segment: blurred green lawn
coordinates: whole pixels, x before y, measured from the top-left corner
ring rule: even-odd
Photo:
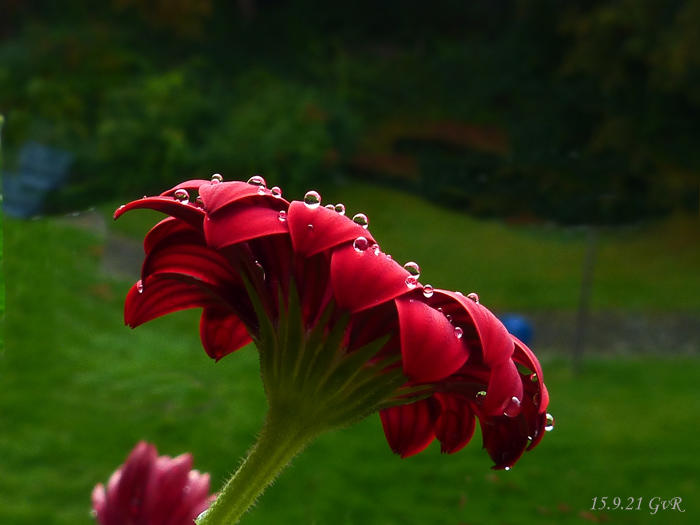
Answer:
[[[214,489],[220,486],[253,441],[265,413],[255,351],[250,346],[216,364],[205,356],[198,339],[197,312],[180,312],[131,331],[122,324],[122,300],[129,284],[100,274],[99,261],[104,239],[55,219],[6,221],[5,259],[7,283],[6,352],[0,366],[0,524],[89,524],[90,492],[95,483],[105,480],[140,438],[154,442],[162,453],[194,452],[196,468],[212,473]],[[700,361],[693,357],[590,358],[575,378],[563,358],[544,356],[544,370],[557,427],[510,472],[494,472],[477,436],[467,448],[454,456],[440,456],[438,446],[405,461],[390,453],[376,415],[353,427],[323,436],[292,464],[243,523],[410,524],[624,523],[692,523],[697,521],[700,461],[698,430]],[[576,304],[584,235],[579,232],[476,221],[385,189],[357,186],[341,191],[349,213],[368,212],[374,233],[397,261],[416,260],[423,266],[423,282],[480,293],[484,303],[495,308],[572,309]],[[666,223],[603,236],[594,297],[595,308],[700,312],[700,252],[692,219],[676,219]],[[594,496],[644,497],[642,511],[589,511]],[[684,514],[664,510],[651,517],[646,504],[653,497],[683,497]],[[116,225],[119,231],[142,235],[153,217],[144,211]]]

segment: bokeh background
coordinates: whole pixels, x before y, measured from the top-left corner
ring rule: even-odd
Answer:
[[[246,519],[248,523],[368,524],[693,523],[698,522],[700,319],[700,0],[613,0],[556,2],[552,0],[321,2],[306,0],[109,0],[104,2],[4,0],[0,8],[0,101],[4,203],[5,350],[0,359],[0,524],[90,524],[89,495],[95,483],[105,480],[140,438],[154,442],[162,454],[194,453],[196,467],[212,474],[213,488],[219,487],[255,438],[265,407],[254,348],[247,348],[215,364],[205,356],[198,339],[197,312],[180,312],[132,331],[122,326],[122,299],[140,271],[140,238],[159,217],[139,211],[113,224],[110,213],[124,201],[159,192],[186,178],[208,178],[217,171],[230,181],[260,174],[292,200],[315,188],[326,202],[344,202],[350,213],[368,213],[373,234],[396,260],[420,262],[423,283],[480,294],[481,302],[503,317],[515,313],[532,331],[531,346],[542,359],[557,427],[510,472],[494,472],[477,434],[468,448],[453,456],[441,456],[437,445],[407,461],[390,454],[377,417],[319,439],[287,470]],[[681,497],[684,512],[648,509],[653,498]],[[593,510],[593,498],[605,496],[610,510]]]

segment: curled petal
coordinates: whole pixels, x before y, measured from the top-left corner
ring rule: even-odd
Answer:
[[[510,359],[513,353],[514,345],[510,335],[499,319],[485,307],[458,293],[442,290],[435,290],[435,296],[448,297],[459,304],[462,318],[454,320],[460,324],[465,323],[471,325],[476,331],[485,364],[492,367],[502,363]]]
[[[383,254],[375,255],[372,250],[358,251],[353,248],[352,244],[347,244],[334,250],[331,261],[331,282],[336,300],[340,306],[354,312],[369,308],[391,300],[409,291],[405,281],[410,274],[394,261]]]
[[[453,453],[462,449],[471,439],[474,433],[476,425],[476,418],[468,403],[461,397],[443,394],[434,394],[440,405],[440,414],[436,422],[435,429],[436,436],[441,443],[441,451],[444,453]]]
[[[203,345],[208,355],[217,361],[223,357],[243,347],[251,341],[250,337],[243,322],[234,314],[223,309],[210,307],[204,309],[200,322],[200,334]]]
[[[404,373],[411,379],[418,382],[432,382],[446,377],[457,371],[467,360],[469,355],[467,348],[455,334],[455,328],[442,313],[436,310],[419,300],[404,296],[395,299],[399,317],[402,356]]]
[[[198,191],[201,186],[211,184],[211,181],[207,180],[199,179],[193,179],[181,183],[166,191],[160,194],[162,196],[173,196],[176,190],[180,189],[184,189],[190,192]]]
[[[193,282],[186,282],[174,277],[154,276],[141,283],[134,284],[128,293],[125,303],[124,318],[126,324],[133,328],[148,321],[175,311],[197,307],[214,306],[220,304],[221,300]]]
[[[260,203],[278,209],[286,209],[288,202],[281,198],[276,198],[266,191],[262,195],[259,191],[259,186],[239,181],[232,181],[213,184],[211,183],[204,184],[199,187],[199,192],[205,208],[208,214],[214,214],[232,204],[244,200],[252,202],[252,198],[256,199]]]
[[[380,415],[385,435],[393,452],[404,458],[417,454],[426,448],[433,440],[435,436],[433,427],[438,413],[431,401],[427,399],[404,405],[397,406],[382,410]]]
[[[143,281],[153,274],[175,274],[185,276],[200,282],[209,284],[214,287],[227,288],[241,285],[241,279],[233,270],[226,259],[220,254],[205,246],[186,244],[174,244],[165,246],[148,254],[144,261],[142,269],[142,277]]]
[[[155,225],[146,235],[144,239],[144,250],[147,255],[157,247],[166,244],[195,244],[204,245],[204,237],[201,229],[192,228],[189,224],[173,217],[168,217]]]
[[[128,211],[135,209],[151,209],[177,218],[189,224],[194,228],[201,229],[205,213],[202,209],[190,204],[184,204],[171,197],[166,197],[159,196],[155,197],[148,197],[134,201],[122,206],[115,211],[114,216],[115,220]]]
[[[510,418],[503,416],[493,418],[480,418],[484,447],[488,452],[495,464],[493,469],[501,469],[512,466],[521,456],[527,447],[528,441],[524,418]]]
[[[216,216],[208,215],[204,223],[204,230],[208,245],[216,249],[222,248],[253,239],[278,234],[285,234],[289,231],[286,221],[279,221],[279,210],[263,206],[257,206],[241,203],[222,209]]]
[[[361,236],[367,238],[369,243],[375,242],[369,232],[362,227],[343,215],[323,207],[312,208],[299,201],[293,201],[289,207],[288,216],[289,230],[295,251],[301,255],[310,256],[332,248],[345,242],[352,241]]]
[[[487,389],[487,394],[483,402],[483,410],[486,415],[502,415],[507,408],[513,417],[519,413],[523,398],[523,389],[522,380],[514,361],[508,360],[492,369]]]
[[[511,334],[515,347],[513,358],[517,362],[527,367],[536,374],[538,395],[539,395],[537,407],[539,413],[544,415],[549,402],[549,395],[543,380],[543,373],[539,362],[533,352],[521,341],[516,337]]]

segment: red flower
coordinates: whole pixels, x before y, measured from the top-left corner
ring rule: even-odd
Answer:
[[[384,254],[367,229],[367,219],[362,213],[347,219],[343,205],[321,207],[319,194],[309,191],[303,201],[284,201],[278,188],[267,189],[261,176],[247,182],[222,182],[217,175],[211,181],[189,180],[156,197],[140,199],[118,209],[114,217],[134,208],[153,208],[172,216],[158,223],[146,236],[142,279],[131,288],[125,304],[125,322],[133,327],[164,314],[185,308],[202,307],[200,334],[206,353],[217,360],[255,340],[260,351],[262,375],[271,405],[294,398],[307,405],[310,420],[321,420],[320,413],[329,414],[326,426],[338,426],[383,408],[382,419],[389,444],[404,457],[418,452],[437,436],[446,452],[455,452],[470,439],[475,415],[481,419],[485,444],[498,466],[509,466],[520,455],[523,438],[532,437],[531,447],[541,437],[547,396],[536,359],[522,343],[516,345],[501,323],[488,310],[461,295],[420,285],[418,264],[408,263],[403,267]],[[538,376],[537,382],[524,381],[515,363],[530,367]],[[473,396],[482,389],[488,392],[482,402]]]
[[[209,476],[192,469],[192,455],[185,454],[172,458],[165,456],[158,457],[156,447],[143,441],[138,443],[122,466],[111,475],[106,488],[100,483],[94,489],[92,495],[93,512],[100,525],[190,525],[198,515],[208,508],[215,495],[209,495]]]

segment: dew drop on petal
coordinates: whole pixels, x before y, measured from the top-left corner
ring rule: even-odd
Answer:
[[[304,204],[311,209],[314,209],[319,207],[321,203],[321,197],[319,193],[315,191],[311,190],[306,193],[303,200]]]
[[[467,298],[473,301],[478,304],[479,302],[479,297],[477,293],[473,292],[472,292],[467,295]]]
[[[277,186],[273,186],[270,191],[274,198],[281,198],[282,196],[282,190]]]
[[[285,222],[287,219],[287,212],[284,210],[280,210],[278,214],[278,220],[281,222]]]
[[[357,213],[359,214],[354,215],[352,219],[355,223],[361,226],[366,229],[368,228],[369,221],[366,215],[362,213]]]
[[[538,382],[538,377],[536,373],[532,373],[530,376],[530,381],[534,383],[537,382]]]
[[[406,277],[405,283],[407,287],[412,289],[416,287],[418,284],[418,278],[412,275],[410,275]]]
[[[217,184],[223,181],[223,179],[222,175],[218,173],[214,173],[211,177],[211,183],[213,184]]]
[[[546,421],[545,425],[544,430],[549,432],[549,431],[553,430],[555,421],[554,417],[549,413],[547,413],[546,416]]]
[[[144,290],[144,288],[142,280],[138,280],[136,284],[137,290],[139,294],[142,294]]]
[[[483,390],[476,392],[475,398],[477,403],[481,403],[486,396],[487,394],[487,392]]]
[[[266,188],[266,182],[264,178],[262,176],[258,175],[254,175],[248,179],[247,183],[253,185],[258,186],[264,189]]]
[[[334,206],[335,211],[341,215],[345,215],[345,208],[344,204],[340,203],[339,203]]]
[[[325,208],[330,210],[335,211],[335,206],[332,204],[327,204],[326,206],[325,204]]]
[[[515,396],[513,396],[506,406],[504,410],[504,415],[508,417],[515,417],[519,413],[521,402],[519,398]]]
[[[415,262],[411,261],[406,263],[403,266],[406,271],[408,271],[411,276],[415,276],[417,281],[420,277],[420,268],[418,264]]]
[[[126,207],[126,206],[127,205],[123,204],[121,205],[120,205],[118,209],[120,210]]]
[[[505,471],[510,471],[511,469],[511,467],[509,466],[507,466],[505,467],[504,468]]]
[[[173,194],[175,199],[177,199],[180,203],[185,204],[189,203],[189,195],[188,191],[182,188],[175,190],[174,194]]]
[[[307,223],[307,228],[309,231],[313,231],[314,229],[314,225],[309,223],[308,225]]]
[[[447,320],[451,323],[453,319],[452,315],[448,314],[445,315],[445,316]]]
[[[371,248],[375,256],[378,256],[381,252],[379,245],[376,243],[374,244],[373,244]]]
[[[458,326],[454,328],[454,334],[457,339],[461,339],[463,336],[463,329],[460,327]]]
[[[195,198],[195,203],[198,207],[203,208],[204,208],[204,204],[201,196],[197,196],[196,200]]]
[[[386,254],[387,259],[392,260],[392,256],[390,254]]]
[[[358,252],[363,252],[367,250],[369,246],[369,242],[368,241],[365,237],[361,236],[357,238],[356,238],[353,243],[353,248]]]
[[[429,298],[433,296],[434,290],[432,285],[428,284],[426,284],[423,288],[423,295],[427,298]]]

